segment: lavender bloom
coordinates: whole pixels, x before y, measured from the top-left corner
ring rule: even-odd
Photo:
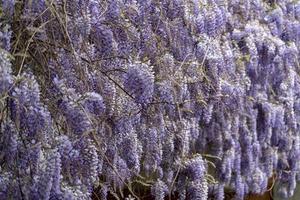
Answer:
[[[14,123],[19,123],[21,131],[23,135],[28,137],[27,140],[34,139],[34,137],[39,137],[45,139],[47,138],[43,136],[47,128],[49,127],[51,122],[51,118],[50,114],[48,110],[45,106],[40,100],[40,91],[39,86],[35,79],[33,75],[29,73],[25,73],[23,76],[24,80],[20,82],[18,86],[12,91],[12,95],[13,99],[11,102],[11,112]]]
[[[11,41],[12,33],[10,25],[6,24],[7,25],[2,25],[0,22],[0,26],[2,26],[3,26],[3,28],[1,27],[0,32],[0,47],[6,50],[6,51],[10,51],[11,49]],[[3,52],[1,52],[1,54],[6,54]]]
[[[153,33],[151,29],[152,28],[148,26],[144,26],[146,27],[143,27],[143,32],[141,34],[141,47],[140,52],[141,50],[142,57],[150,57],[150,58],[154,57],[156,52],[157,52],[156,43],[156,41]]]
[[[250,190],[254,193],[259,194],[266,190],[267,185],[265,184],[267,179],[268,179],[264,173],[259,169],[256,169],[254,172],[253,176],[252,174],[252,179],[249,186],[250,186]]]
[[[100,196],[102,200],[107,200],[108,192],[108,187],[106,184],[102,186],[101,188],[100,195],[102,196]]]
[[[69,12],[72,13],[72,17],[71,15],[72,20],[68,27],[70,30],[71,37],[74,42],[75,46],[76,45],[80,44],[82,40],[83,40],[89,36],[92,24],[92,20],[91,19],[92,17],[90,13],[90,9],[89,8],[92,3],[91,1],[84,2],[76,0],[75,1],[67,3],[66,7],[68,7]]]
[[[12,18],[14,13],[15,0],[3,0],[2,2],[2,6],[3,10],[7,16],[7,17]]]
[[[62,103],[61,107],[62,106],[61,108],[64,112],[67,122],[70,127],[70,128],[76,135],[80,135],[90,130],[91,129],[89,120],[88,119],[85,113],[79,108],[77,106],[65,104],[64,106]]]
[[[205,27],[204,29],[205,23],[205,21],[203,16],[200,12],[195,19],[196,33],[201,34],[205,33]]]
[[[264,18],[264,20],[268,23],[275,22],[277,26],[278,29],[281,29],[283,22],[283,13],[281,9],[280,8],[276,8],[278,9],[275,9]]]
[[[215,6],[216,19],[216,26],[218,30],[217,29],[217,34],[222,33],[220,32],[224,29],[226,22],[227,18],[226,20],[226,9],[225,11],[224,7],[221,7]]]
[[[16,161],[16,157],[18,152],[18,133],[16,128],[12,121],[8,121],[3,124],[3,130],[1,130],[4,135],[3,139],[2,137],[2,142],[1,144],[2,148],[0,148],[3,153],[4,151],[4,158],[9,166],[14,165],[12,164]],[[6,148],[3,148],[4,147]]]
[[[216,200],[223,200],[225,199],[224,188],[224,184],[220,183],[216,186],[216,190],[214,191],[215,197]]]
[[[151,67],[146,64],[140,63],[135,63],[130,65],[127,73],[126,74],[124,85],[126,90],[133,96],[135,101],[138,103],[149,103],[151,100],[153,95],[154,85],[154,76]]]
[[[81,172],[81,182],[90,190],[94,184],[98,179],[99,169],[99,161],[98,154],[97,150],[95,146],[89,138],[84,138],[77,143],[76,142],[75,147],[79,149],[80,155],[79,162],[81,162],[76,164],[80,167],[80,171],[77,169],[80,174]]]
[[[64,135],[57,138],[57,142],[58,150],[61,156],[62,160],[62,167],[64,168],[68,166],[72,160],[78,157],[79,153],[77,149],[75,149],[74,145],[71,140],[70,140],[68,136],[67,136]]]
[[[125,138],[124,139],[121,144],[122,146],[121,150],[121,154],[124,160],[126,161],[128,168],[136,172],[139,172],[140,168],[140,160],[138,139],[136,135],[132,133],[130,135]]]
[[[46,4],[45,0],[40,0],[34,3],[30,1],[26,1],[25,6],[24,13],[25,11],[24,16],[29,17],[36,17],[44,11],[45,8],[46,10]]]
[[[234,156],[232,151],[228,151],[224,153],[224,157],[223,157],[221,165],[218,167],[219,179],[221,181],[225,183],[229,183],[229,182],[231,178],[232,171],[233,165],[233,156]]]
[[[155,198],[155,200],[164,200],[165,197],[168,190],[167,186],[166,185],[163,181],[159,180],[152,186],[151,191],[152,194]]]
[[[53,189],[53,191],[57,192],[57,188],[59,191],[59,185],[56,185],[59,183],[60,171],[60,163],[59,165],[60,160],[59,155],[57,152],[53,152],[53,153],[49,159],[44,170],[45,171],[41,171],[42,173],[39,177],[37,187],[38,187],[37,190],[38,198],[41,199],[46,200],[50,198],[51,192],[52,187]],[[54,180],[54,184],[53,186],[53,182]]]
[[[300,4],[298,1],[295,6],[294,4],[294,14],[295,18],[299,20],[300,18]]]
[[[12,72],[11,68],[11,64],[7,53],[5,53],[2,49],[0,52],[0,96],[4,95],[4,93],[8,91],[10,88],[13,82]]]
[[[105,111],[105,107],[102,96],[96,93],[92,92],[91,93],[87,93],[84,95],[84,99],[82,103],[83,105],[83,106],[87,112],[92,114],[96,116],[101,116]]]
[[[124,160],[120,158],[116,158],[115,161],[115,169],[118,173],[113,172],[113,181],[116,186],[121,188],[122,187],[124,186],[124,182],[126,182],[130,177],[130,172],[127,166],[125,161]]]
[[[91,33],[93,40],[92,40],[95,45],[96,53],[98,55],[103,58],[107,57],[112,56],[113,52],[114,52],[113,39],[113,34],[109,27],[100,25],[96,25],[92,27]]]
[[[0,178],[0,184],[1,188],[0,193],[0,197],[4,199],[5,198],[7,198],[6,192],[8,184],[8,181],[6,176],[5,175],[1,175]]]
[[[175,115],[175,102],[174,93],[172,89],[172,86],[170,82],[164,81],[166,82],[158,83],[157,84],[157,89],[154,91],[157,91],[158,95],[159,98],[162,103],[161,107],[168,115],[174,117]]]
[[[276,173],[278,182],[285,197],[293,195],[299,173],[300,138],[299,133],[300,109],[299,105],[300,83],[298,60],[300,40],[300,3],[295,1],[234,0],[230,1],[218,0],[168,0],[156,1],[134,0],[90,0],[18,1],[9,0],[1,2],[0,44],[2,49],[0,56],[0,199],[92,199],[93,193],[99,191],[101,199],[109,199],[112,195],[121,199],[139,196],[137,185],[150,188],[153,198],[160,199],[177,194],[179,199],[224,199],[227,188],[235,190],[235,199],[243,199],[250,193],[263,193],[267,191],[268,179]]]
[[[235,199],[240,200],[244,199],[245,193],[245,187],[244,183],[245,184],[241,176],[239,175],[238,174],[235,178],[235,182],[234,185],[236,189],[235,190],[236,192]]]
[[[214,106],[213,104],[209,104],[205,109],[203,113],[203,119],[206,124],[208,124],[212,118]]]
[[[108,6],[105,16],[106,20],[110,21],[114,21],[118,20],[120,14],[121,8],[120,10],[121,6],[121,2],[111,0],[109,1],[108,2]]]
[[[185,163],[185,172],[188,178],[192,181],[200,180],[204,178],[206,168],[205,167],[204,161],[203,161],[201,156],[198,156],[190,160]]]
[[[205,26],[207,31],[206,32],[208,36],[213,37],[217,35],[217,26],[216,22],[217,17],[215,11],[211,8],[209,8],[205,10]]]
[[[159,136],[157,131],[155,128],[151,128],[148,132],[144,133],[145,135],[145,139],[144,141],[145,147],[144,151],[146,152],[145,155],[146,157],[144,162],[144,166],[145,170],[147,173],[155,171],[157,167],[158,167],[162,160],[162,148],[160,142]]]
[[[200,180],[191,182],[190,181],[187,187],[187,199],[196,200],[207,200],[208,198],[208,188],[207,183],[205,179],[202,180]]]
[[[54,166],[53,181],[52,185],[51,192],[53,195],[60,195],[61,193],[61,169],[62,165],[61,161],[60,154],[57,154],[57,155]]]

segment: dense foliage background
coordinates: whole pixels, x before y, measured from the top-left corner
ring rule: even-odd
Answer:
[[[93,198],[104,200],[108,198],[123,199],[149,199],[161,200],[168,198],[195,200],[224,199],[224,191],[232,191],[233,199],[244,199],[247,194],[261,194],[272,189],[274,181],[278,184],[279,194],[284,198],[293,195],[296,183],[300,178],[300,136],[299,132],[300,108],[299,44],[300,28],[300,1],[295,0],[80,0],[1,0],[0,41],[0,199],[53,199],[80,200]]]

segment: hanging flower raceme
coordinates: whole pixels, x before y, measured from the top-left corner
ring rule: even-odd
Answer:
[[[154,90],[154,74],[152,70],[152,67],[147,64],[143,63],[139,63],[138,62],[131,64],[128,66],[128,70],[125,76],[124,87],[125,85],[125,90],[133,97],[135,102],[139,103],[144,104],[150,103],[152,99]]]
[[[203,200],[212,199],[222,200],[233,189],[235,199],[245,199],[249,193],[262,194],[269,190],[268,181],[275,176],[279,195],[284,198],[294,195],[300,170],[299,124],[300,116],[299,98],[300,94],[299,57],[300,35],[300,3],[296,1],[237,0],[233,1],[212,0],[169,0],[153,1],[131,0],[88,0],[20,1],[9,0],[0,2],[0,155],[0,199],[90,199],[97,198],[136,199],[148,196],[154,199],[170,198]]]

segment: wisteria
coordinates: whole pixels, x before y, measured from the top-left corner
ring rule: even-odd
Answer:
[[[276,1],[254,0],[39,0],[1,0],[0,8],[0,199],[61,199],[72,200],[95,199],[177,199],[186,200],[227,199],[226,195],[230,193],[237,200],[242,200],[252,195],[261,195],[272,191],[275,185],[281,198],[293,197],[300,175],[300,77],[299,73],[300,19],[300,1],[280,0]]]

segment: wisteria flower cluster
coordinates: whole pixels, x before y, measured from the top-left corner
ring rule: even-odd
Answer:
[[[168,197],[183,200],[224,200],[226,191],[233,191],[235,200],[242,200],[249,194],[262,194],[273,189],[268,180],[276,181],[282,198],[293,196],[296,184],[300,179],[300,76],[299,60],[300,32],[300,1],[295,0],[117,0],[1,0],[0,6],[0,199],[61,200],[108,199],[145,199],[147,195],[156,200],[162,200]]]

